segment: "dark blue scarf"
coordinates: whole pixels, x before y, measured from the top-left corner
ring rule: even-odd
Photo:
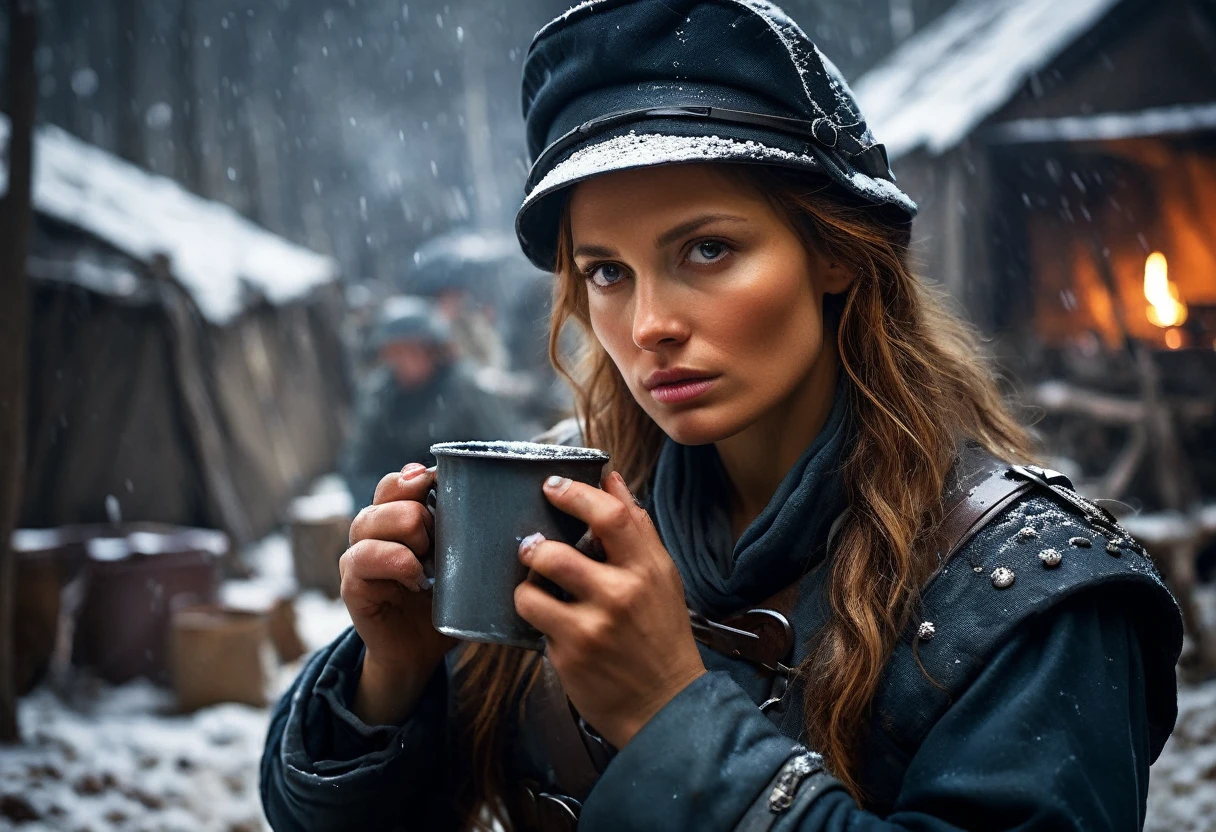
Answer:
[[[654,517],[663,541],[681,573],[689,606],[713,619],[756,605],[792,584],[823,559],[830,528],[846,504],[839,470],[848,444],[848,388],[843,379],[836,388],[834,404],[824,427],[784,478],[768,505],[733,544],[728,504],[730,485],[715,446],[685,446],[668,439],[660,454],[652,491]]]

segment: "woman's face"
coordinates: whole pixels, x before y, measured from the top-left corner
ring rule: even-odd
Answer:
[[[843,291],[848,285],[847,271],[806,246],[782,214],[742,179],[712,165],[688,165],[656,167],[606,174],[577,185],[571,197],[570,215],[575,265],[586,281],[592,330],[615,363],[637,401],[668,436],[683,444],[698,445],[728,439],[795,399],[823,366],[823,294]]]

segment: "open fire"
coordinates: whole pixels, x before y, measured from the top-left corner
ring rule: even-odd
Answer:
[[[1063,154],[1045,162],[1057,191],[1053,199],[1041,201],[1044,209],[1032,209],[1025,218],[1031,247],[1032,328],[1048,348],[1081,346],[1087,350],[1120,351],[1128,337],[1160,350],[1216,349],[1216,157],[1207,147],[1176,147],[1160,139],[1104,143],[1099,152],[1079,150],[1070,158]]]
[[[1216,145],[1207,137],[1125,139],[1018,149],[1008,157],[1004,184],[1026,209],[1010,227],[1024,233],[1030,252],[1025,262],[1007,272],[1025,281],[1008,287],[1007,328],[1025,358],[1023,378],[1047,385],[1035,395],[1049,417],[1040,425],[1054,454],[1075,463],[1094,494],[1130,499],[1148,511],[1182,511],[1195,500],[1216,496],[1216,461],[1209,452],[1216,440],[1216,177]]]
[[[1148,303],[1145,316],[1152,324],[1166,330],[1164,337],[1167,346],[1172,349],[1181,348],[1183,341],[1181,333],[1175,328],[1184,323],[1187,317],[1187,306],[1182,300],[1177,285],[1168,278],[1168,259],[1160,252],[1154,252],[1146,259],[1144,273],[1144,295]]]

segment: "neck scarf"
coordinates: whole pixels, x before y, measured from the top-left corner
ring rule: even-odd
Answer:
[[[824,559],[830,527],[845,507],[845,497],[839,469],[848,443],[848,390],[842,375],[829,417],[818,435],[786,475],[764,510],[746,529],[737,542],[733,542],[728,501],[731,488],[715,445],[685,446],[668,439],[660,453],[652,493],[654,517],[662,539],[680,572],[689,606],[708,617],[716,618],[751,607],[783,590]]]

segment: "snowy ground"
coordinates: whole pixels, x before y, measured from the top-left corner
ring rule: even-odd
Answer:
[[[1179,717],[1174,731],[1161,756],[1153,767],[1149,793],[1149,811],[1145,828],[1151,832],[1207,832],[1216,828],[1216,679],[1201,685],[1181,688],[1179,698]],[[1216,621],[1216,586],[1204,586],[1199,589],[1196,598],[1201,613],[1206,619],[1210,628]]]
[[[1179,717],[1175,730],[1162,755],[1153,767],[1150,782],[1148,816],[1145,829],[1154,832],[1208,832],[1216,827],[1216,680],[1200,686],[1182,689],[1179,700]]]
[[[172,693],[144,681],[113,687],[73,676],[42,687],[20,701],[19,720],[24,745],[0,752],[0,829],[100,832],[259,832],[266,829],[257,792],[258,765],[270,711],[231,703],[184,715],[175,714]],[[257,572],[254,580],[225,583],[221,596],[230,605],[256,608],[270,598],[295,591],[288,543],[276,534],[247,554]],[[311,650],[325,644],[351,623],[342,602],[308,591],[296,598],[299,634]],[[273,702],[301,668],[297,662],[279,667],[272,686]]]
[[[240,705],[221,705],[186,716],[174,715],[172,695],[143,681],[114,688],[79,678],[40,688],[22,701],[19,714],[24,746],[0,752],[0,829],[18,828],[24,832],[50,830],[76,832],[261,832],[266,829],[257,792],[258,765],[269,711]],[[1153,768],[1146,828],[1152,832],[1199,832],[1216,828],[1216,685],[1215,681],[1181,691],[1179,723],[1161,758]],[[250,554],[258,572],[255,580],[225,584],[224,599],[237,606],[256,606],[268,597],[294,589],[286,540],[275,535]],[[325,644],[350,623],[343,605],[315,593],[305,593],[296,599],[300,635],[311,649]],[[275,680],[275,695],[285,689],[300,667],[298,662],[281,667]],[[1216,612],[1216,592],[1207,606]]]

